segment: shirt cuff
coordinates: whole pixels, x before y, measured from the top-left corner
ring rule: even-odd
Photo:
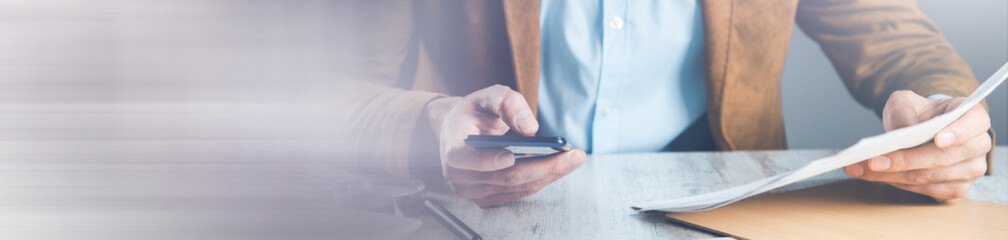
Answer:
[[[926,98],[934,100],[941,99],[953,98],[952,96],[944,94],[933,94],[929,96]]]

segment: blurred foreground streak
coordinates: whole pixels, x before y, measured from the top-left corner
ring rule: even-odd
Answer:
[[[4,239],[362,239],[399,237],[419,227],[416,221],[343,208],[333,201],[333,187],[357,171],[353,163],[343,161],[352,142],[342,137],[340,93],[355,90],[338,80],[346,59],[347,33],[354,32],[351,11],[333,1],[297,0],[292,1],[122,0],[16,0],[0,2],[0,235]]]

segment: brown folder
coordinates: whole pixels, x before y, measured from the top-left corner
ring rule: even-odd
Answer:
[[[856,180],[846,180],[811,188],[787,193],[758,196],[706,212],[684,213],[670,213],[665,216],[674,221],[716,233],[742,239],[1008,239],[1008,205],[968,199],[961,199],[944,202],[937,202],[925,196],[903,191],[887,185]]]

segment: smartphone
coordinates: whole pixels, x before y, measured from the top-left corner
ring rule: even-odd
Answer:
[[[563,137],[537,137],[515,136],[479,135],[468,135],[463,141],[468,145],[479,148],[503,148],[512,151],[517,159],[541,156],[553,154],[559,152],[564,152],[572,150],[572,148]]]

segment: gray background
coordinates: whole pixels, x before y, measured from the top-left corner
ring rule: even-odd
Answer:
[[[847,91],[830,63],[817,44],[802,33],[796,28],[786,65],[782,77],[783,104],[788,143],[791,149],[816,148],[843,148],[852,144],[861,138],[883,132],[880,119],[870,110],[858,104]],[[936,0],[919,0],[920,8],[937,23],[946,37],[969,64],[977,77],[982,81],[1008,60],[1008,2],[993,0],[974,0],[958,1]],[[1000,138],[997,145],[1005,145],[1008,127],[1008,87],[1001,85],[987,100],[991,111],[992,125]]]

